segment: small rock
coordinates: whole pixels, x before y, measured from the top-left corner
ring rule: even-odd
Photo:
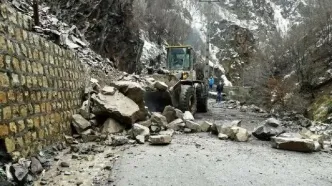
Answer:
[[[232,127],[231,129],[235,135],[234,140],[240,142],[246,142],[248,141],[250,136],[247,130],[243,128],[239,127]]]
[[[129,142],[128,138],[127,138],[124,136],[113,136],[112,139],[112,145],[115,146],[120,146],[128,143]]]
[[[66,176],[71,175],[71,172],[67,171],[66,171],[65,170],[64,175],[68,175]]]
[[[108,118],[104,123],[102,129],[102,133],[112,134],[116,133],[120,133],[124,131],[125,127],[120,124],[120,123],[115,120],[111,118]]]
[[[219,132],[218,137],[219,139],[223,140],[227,140],[228,138],[228,136],[226,134],[220,133]]]
[[[202,132],[206,132],[210,131],[212,125],[213,124],[207,121],[204,121],[200,126]]]
[[[167,124],[167,120],[166,117],[159,113],[155,112],[153,112],[151,118],[152,125],[155,125],[161,127],[166,127],[168,123]]]
[[[76,154],[72,154],[72,159],[78,159],[80,157]]]
[[[10,169],[11,169],[11,172],[19,182],[21,182],[26,179],[27,179],[28,174],[29,170],[28,171],[28,166],[26,166],[16,163],[18,164],[13,164]]]
[[[138,143],[143,144],[145,143],[145,136],[143,135],[138,135],[135,137]]]
[[[158,134],[163,135],[170,135],[172,137],[173,136],[175,131],[173,129],[169,129],[165,131],[160,131],[160,133]]]
[[[80,115],[78,114],[76,114],[72,116],[73,120],[73,122],[72,122],[75,129],[79,134],[87,129],[91,126],[90,122],[88,121]]]
[[[40,162],[37,158],[33,157],[31,159],[31,172],[33,175],[37,175],[41,173],[43,170],[42,164]]]
[[[61,162],[60,165],[62,167],[70,167],[69,163],[65,162]]]
[[[163,91],[167,91],[168,88],[167,84],[163,82],[157,81],[156,83],[155,81],[154,87],[159,90]]]
[[[152,126],[150,127],[152,132],[157,133],[161,131],[161,127],[157,126]]]
[[[185,123],[187,128],[191,129],[193,132],[200,132],[201,130],[201,126],[199,124],[189,120],[186,120]]]
[[[252,134],[257,138],[261,140],[270,140],[271,137],[276,136],[280,134],[284,131],[281,127],[281,122],[278,120],[274,118],[270,118],[262,123],[258,128],[254,129],[254,131]]]
[[[102,94],[105,95],[114,95],[116,91],[116,88],[111,86],[105,86],[101,91]]]
[[[194,117],[191,112],[187,111],[184,113],[183,120],[188,121],[194,121]]]
[[[40,185],[47,185],[49,183],[46,181],[42,181],[41,180]]]
[[[172,129],[176,131],[178,131],[185,127],[185,124],[183,120],[179,118],[180,119],[177,119],[173,121],[167,125],[167,128]]]
[[[184,128],[184,133],[191,133],[192,131],[192,130],[188,128]]]
[[[169,135],[157,135],[155,136],[150,136],[150,143],[153,145],[163,145],[170,144],[172,140],[172,137]]]
[[[178,119],[177,114],[177,112],[174,107],[170,106],[166,106],[162,114],[162,115],[166,117],[168,123],[169,123],[175,120],[176,119]]]

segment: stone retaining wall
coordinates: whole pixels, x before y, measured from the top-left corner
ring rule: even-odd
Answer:
[[[17,157],[26,157],[51,144],[62,140],[62,133],[70,133],[70,125],[71,115],[77,112],[81,104],[81,96],[84,79],[83,67],[79,62],[73,52],[62,48],[30,31],[32,27],[32,21],[30,17],[23,15],[5,4],[1,4],[0,11],[0,143],[0,148],[5,145],[6,151]]]

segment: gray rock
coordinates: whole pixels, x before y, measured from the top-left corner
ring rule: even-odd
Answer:
[[[184,113],[183,120],[188,121],[194,121],[194,117],[191,112],[187,111]]]
[[[129,139],[124,136],[112,136],[112,145],[115,146],[120,146],[128,143],[129,141]]]
[[[166,117],[159,113],[155,112],[153,112],[151,118],[152,125],[163,127],[167,127],[167,123],[168,125]]]
[[[143,135],[138,135],[135,137],[137,142],[141,144],[144,144],[145,142],[145,136]]]
[[[233,134],[232,137],[234,136],[235,137],[230,139],[232,139],[239,142],[246,142],[248,141],[250,136],[247,130],[243,128],[239,127],[232,127],[231,129]]]
[[[139,124],[146,127],[150,127],[152,124],[151,120],[145,120],[147,121],[142,121],[137,123]]]
[[[240,127],[241,121],[239,120],[236,120],[232,121],[224,121],[220,124],[215,124],[215,129],[216,129],[218,134],[221,133],[225,134],[230,138],[232,139],[234,135],[233,131],[230,129],[233,127]]]
[[[194,132],[200,132],[201,130],[201,126],[199,124],[189,120],[186,120],[185,123],[186,127],[190,129]]]
[[[171,143],[172,139],[173,138],[169,135],[159,135],[155,136],[150,136],[150,139],[149,140],[152,145],[166,145]]]
[[[173,136],[175,131],[173,129],[169,129],[165,131],[160,131],[160,133],[158,134],[163,135],[170,135],[172,137]]]
[[[38,159],[34,157],[32,157],[31,160],[31,166],[30,170],[31,168],[31,172],[33,175],[37,175],[40,174],[43,170],[43,169],[42,165]]]
[[[84,101],[79,111],[80,115],[84,118],[88,120],[90,119],[90,111],[89,104],[89,100],[85,100],[87,101]]]
[[[72,116],[72,123],[75,129],[79,134],[83,132],[84,130],[88,129],[91,125],[89,121],[88,121],[80,115],[78,114],[76,114]]]
[[[120,133],[124,131],[125,127],[120,124],[120,123],[115,120],[111,118],[108,118],[104,123],[102,127],[102,128],[101,132],[103,133],[112,134],[116,133]]]
[[[106,95],[114,95],[116,91],[116,88],[111,86],[107,86],[103,87],[103,89],[101,90],[101,94]]]
[[[157,133],[161,131],[161,127],[157,126],[152,126],[150,127],[152,132]]]
[[[61,162],[60,165],[62,167],[66,167],[64,168],[70,167],[69,163],[67,162]]]
[[[176,119],[178,119],[177,114],[178,116],[177,112],[174,107],[170,106],[166,106],[162,114],[162,115],[166,117],[168,123],[169,123],[175,120]]]
[[[226,134],[220,133],[219,132],[218,137],[219,139],[223,140],[227,140],[228,138],[228,136]]]
[[[125,96],[121,93],[117,92],[113,95],[105,95],[99,94],[96,96],[92,96],[92,100],[93,99],[95,104],[93,108],[93,113],[97,115],[103,115],[107,114],[108,115],[114,119],[122,123],[127,125],[131,125],[137,121],[139,117],[138,115],[139,113],[139,106],[132,100]]]
[[[21,182],[24,180],[26,180],[28,175],[29,169],[28,171],[28,166],[27,166],[20,164],[16,163],[11,166],[11,172],[18,181]]]
[[[155,88],[162,91],[167,91],[168,87],[166,83],[158,81],[156,83],[155,81],[154,88]]]
[[[313,140],[309,139],[292,138],[280,137],[272,137],[271,140],[273,149],[274,148],[286,150],[302,152],[312,152],[316,150],[315,143]]]
[[[280,121],[275,119],[276,118],[270,118],[262,123],[261,126],[257,127],[252,134],[257,138],[261,140],[269,140],[272,138],[270,137],[276,136],[283,132],[284,131],[280,125],[281,125],[281,123]]]
[[[124,95],[132,100],[138,105],[139,109],[137,116],[139,120],[145,120],[148,115],[148,111],[145,106],[144,99],[145,89],[138,83],[131,81],[118,81],[111,83],[111,85],[118,89]]]
[[[176,131],[182,130],[185,126],[185,124],[183,120],[179,118],[180,119],[177,119],[173,121],[167,125],[167,128],[172,129]]]
[[[135,137],[139,135],[141,135],[145,137],[148,137],[150,135],[150,131],[149,128],[138,124],[134,124],[131,130],[132,130],[132,134],[134,138]]]
[[[65,141],[69,144],[75,144],[76,142],[76,140],[74,138],[70,136],[64,135]]]
[[[188,128],[184,128],[183,132],[186,133],[191,133],[192,131],[192,130]]]
[[[213,124],[207,121],[204,121],[204,122],[200,124],[200,127],[202,132],[206,132],[210,131],[212,125]]]

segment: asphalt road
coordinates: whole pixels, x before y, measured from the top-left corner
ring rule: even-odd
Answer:
[[[307,154],[273,149],[268,142],[259,141],[253,138],[248,142],[243,143],[228,141],[221,141],[215,136],[205,133],[200,133],[196,134],[187,134],[175,135],[171,144],[167,146],[151,146],[147,144],[126,149],[116,163],[112,173],[116,181],[111,185],[122,186],[126,186],[130,185],[137,186],[244,186],[248,185],[261,186],[297,186],[332,186],[332,155],[327,153],[322,152]],[[250,113],[251,112],[242,113],[235,109],[228,109],[217,107],[212,107],[209,113],[195,115],[197,120],[208,120],[214,122],[218,122],[225,119],[241,119],[243,127],[251,131],[265,118],[264,114]]]
[[[316,153],[308,154],[272,149],[268,143],[254,140],[245,143],[221,141],[215,137],[208,134],[192,134],[190,135],[176,135],[171,144],[167,146],[149,146],[148,144],[131,148],[123,152],[122,156],[115,164],[113,171],[116,180],[114,185],[119,186],[180,186],[242,186],[247,185],[262,186],[269,185],[292,186],[298,185],[303,186],[332,186],[332,158],[331,154],[323,153]]]

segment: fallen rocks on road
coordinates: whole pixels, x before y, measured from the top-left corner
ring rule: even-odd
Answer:
[[[112,139],[112,143],[110,143],[114,146],[121,146],[128,143],[129,141],[129,139],[127,137],[123,136],[112,136],[111,139]]]
[[[183,120],[188,121],[194,121],[195,120],[194,117],[191,112],[187,111],[186,111],[183,116]]]
[[[273,137],[271,138],[272,146],[273,148],[287,150],[291,151],[306,152],[312,152],[316,151],[316,149],[315,142],[311,139],[290,138],[284,137]]]
[[[202,132],[209,132],[210,131],[213,124],[207,121],[205,121],[201,123],[200,126]]]
[[[227,140],[228,138],[228,136],[226,134],[220,133],[219,132],[218,137],[220,140]]]
[[[83,132],[84,130],[88,129],[91,125],[89,121],[88,121],[80,115],[78,114],[74,114],[72,117],[72,123],[75,129],[79,134]]]
[[[149,140],[151,145],[166,145],[171,143],[172,139],[173,138],[169,135],[157,135],[155,136],[150,136]]]
[[[179,131],[184,130],[182,129],[186,126],[184,121],[183,120],[179,118],[180,119],[177,119],[173,121],[167,125],[167,128],[172,129],[176,131]]]
[[[102,133],[111,134],[120,133],[124,131],[125,129],[125,127],[115,120],[111,118],[108,118],[104,123],[102,127],[101,133],[102,131]]]
[[[229,135],[230,139],[232,139],[239,142],[246,142],[248,141],[250,136],[247,130],[248,129],[246,129],[239,127],[232,127],[231,129],[233,134],[230,137]]]
[[[155,112],[153,112],[151,117],[151,121],[153,126],[165,127],[166,128],[168,123],[166,117],[159,113]]]
[[[269,140],[272,138],[270,137],[276,136],[283,132],[285,132],[284,131],[281,126],[281,121],[278,120],[274,118],[269,118],[269,119],[263,122],[262,123],[258,128],[254,129],[253,136],[261,140]]]
[[[201,125],[197,123],[194,123],[196,122],[190,120],[186,120],[185,122],[185,126],[190,129],[191,129],[192,132],[200,132],[201,130]]]
[[[166,106],[162,114],[162,115],[166,117],[168,123],[169,123],[179,118],[177,112],[175,108],[171,106]]]
[[[99,115],[108,115],[114,119],[118,121],[127,125],[131,125],[135,123],[137,121],[138,117],[138,113],[140,110],[138,105],[132,100],[121,93],[117,91],[114,95],[106,95],[100,94],[93,96],[92,97],[93,100],[95,104],[92,110],[94,114]]]

